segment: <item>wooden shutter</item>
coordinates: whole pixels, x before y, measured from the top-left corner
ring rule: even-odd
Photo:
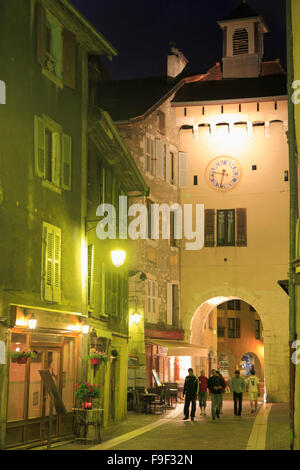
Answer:
[[[170,147],[166,146],[166,181],[169,182],[171,181],[171,168],[170,155],[169,148]]]
[[[237,246],[242,247],[248,246],[247,245],[247,209],[245,208],[239,208],[241,209],[236,209],[237,225]]]
[[[76,45],[76,37],[71,31],[64,30],[63,33],[63,84],[75,90],[76,84],[76,52],[77,54]]]
[[[52,135],[52,181],[56,186],[60,186],[60,174],[61,154],[61,138],[59,133],[57,132],[53,132]]]
[[[156,139],[156,176],[159,178],[163,179],[164,177],[164,146],[163,142],[159,139]]]
[[[204,246],[207,247],[211,247],[215,246],[215,210],[213,209],[206,209],[205,212],[205,229]]]
[[[188,154],[184,152],[179,152],[179,188],[186,188],[188,185]]]
[[[179,295],[178,284],[172,284],[172,304],[173,308],[172,317],[172,323],[174,326],[178,326],[179,316]]]
[[[45,36],[45,11],[41,4],[39,2],[37,5],[37,59],[39,64],[43,67],[45,66],[45,55],[46,51]]]
[[[54,280],[53,297],[53,301],[59,303],[61,300],[61,233],[60,229],[55,229],[54,236]]]
[[[53,301],[53,295],[54,273],[54,268],[53,264],[54,254],[54,231],[50,227],[46,226],[44,228],[44,267],[45,265],[44,272],[44,299],[48,301]]]
[[[88,245],[88,292],[88,303],[89,307],[93,307],[94,305],[94,245],[90,244],[91,245]]]
[[[34,116],[34,142],[35,164],[35,171],[37,175],[41,177],[45,177],[45,127],[43,119],[38,116]]]
[[[71,170],[72,150],[72,138],[69,136],[63,133],[62,138],[62,187],[66,190],[71,190]]]
[[[167,283],[167,324],[172,325],[173,317],[173,298],[172,294],[173,292],[172,287],[172,283]]]
[[[59,228],[48,225],[44,225],[44,274],[43,278],[44,288],[44,300],[55,302],[60,302],[61,298],[61,231]]]

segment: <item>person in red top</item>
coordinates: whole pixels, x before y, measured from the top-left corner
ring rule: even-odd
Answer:
[[[222,414],[223,400],[223,395],[225,391],[226,387],[226,383],[224,378],[220,372],[218,371],[216,371],[218,375],[219,375],[222,380],[223,384],[223,386],[221,390],[222,396],[222,400],[220,408],[220,414]]]
[[[200,373],[199,380],[199,389],[198,396],[199,404],[201,412],[200,414],[202,417],[202,415],[206,416],[206,412],[205,414],[206,409],[207,389],[208,378],[204,375],[203,369]]]

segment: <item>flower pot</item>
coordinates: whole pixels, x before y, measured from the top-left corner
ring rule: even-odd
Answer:
[[[96,365],[100,363],[100,359],[98,358],[92,358],[91,357],[90,362],[92,365]]]
[[[93,407],[93,397],[90,395],[88,395],[84,397],[81,403],[83,409],[87,410],[88,409],[92,409]]]
[[[19,364],[25,364],[27,363],[27,359],[29,359],[25,356],[21,356],[17,358],[16,362]]]

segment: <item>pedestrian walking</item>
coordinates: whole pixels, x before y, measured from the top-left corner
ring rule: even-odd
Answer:
[[[185,396],[184,415],[184,420],[187,420],[189,417],[189,413],[190,405],[191,403],[191,421],[194,421],[195,414],[196,408],[196,400],[198,393],[199,384],[198,379],[193,373],[193,369],[189,367],[188,372],[189,376],[186,376],[184,386],[183,392],[183,396]]]
[[[220,418],[220,410],[222,399],[222,395],[221,391],[223,387],[223,383],[221,378],[217,373],[215,369],[213,369],[212,372],[212,376],[208,379],[208,383],[207,386],[210,392],[211,396],[211,405],[212,419],[215,420],[215,417]]]
[[[235,371],[235,375],[231,380],[231,391],[233,391],[234,409],[234,414],[240,416],[241,416],[242,411],[242,407],[243,393],[245,390],[246,386],[244,378],[240,376],[240,372],[241,371],[237,370]]]
[[[203,369],[200,373],[201,374],[198,378],[199,384],[199,391],[198,396],[200,411],[200,415],[206,416],[206,409],[207,391],[207,387],[208,379],[205,375],[205,373]]]
[[[223,406],[223,397],[226,387],[226,383],[224,378],[222,374],[217,370],[218,371],[216,371],[218,375],[221,379],[223,383],[223,386],[221,392],[221,399],[220,414],[223,414],[222,408]]]
[[[250,373],[250,377],[246,380],[246,384],[248,385],[249,389],[249,397],[250,401],[251,411],[252,414],[257,412],[257,398],[259,395],[259,389],[258,387],[260,379],[255,376],[255,370],[251,369]]]

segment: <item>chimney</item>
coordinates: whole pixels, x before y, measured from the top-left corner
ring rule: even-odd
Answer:
[[[174,78],[178,76],[183,70],[187,64],[189,62],[188,61],[182,53],[176,48],[176,44],[174,43],[170,43],[171,48],[171,52],[172,53],[167,56],[167,76],[170,77]]]

